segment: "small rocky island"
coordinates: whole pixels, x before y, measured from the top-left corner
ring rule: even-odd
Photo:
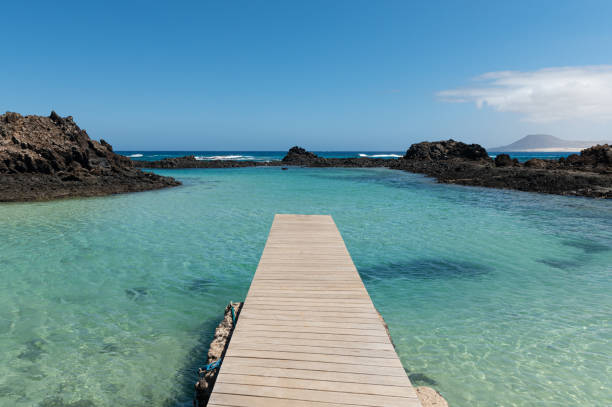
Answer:
[[[70,116],[62,118],[53,111],[49,117],[31,115],[23,116],[17,113],[8,112],[0,116],[0,202],[46,200],[62,198],[96,196],[150,190],[180,185],[180,183],[172,178],[141,171],[135,167],[130,159],[113,152],[112,147],[103,140],[97,141],[90,139],[86,131],[79,128]]]
[[[612,147],[608,145],[599,145],[584,150],[580,153],[556,160],[532,159],[524,163],[520,163],[506,154],[499,154],[493,160],[484,148],[477,144],[467,144],[450,139],[444,141],[416,143],[411,146],[403,157],[396,159],[373,158],[369,157],[337,158],[327,158],[321,157],[300,147],[292,147],[281,161],[258,162],[248,161],[217,160],[213,161],[198,160],[193,156],[166,159],[157,161],[137,161],[134,165],[150,168],[216,168],[270,166],[345,167],[363,168],[383,167],[423,174],[434,177],[440,182],[445,183],[526,191],[552,194],[582,196],[600,198],[612,198]]]

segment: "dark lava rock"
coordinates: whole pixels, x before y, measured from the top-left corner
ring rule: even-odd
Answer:
[[[444,160],[453,159],[476,160],[481,160],[490,161],[490,157],[484,148],[477,144],[467,144],[451,140],[432,142],[423,142],[411,145],[405,154],[404,159],[417,160]]]
[[[497,155],[494,161],[496,167],[507,167],[518,166],[519,164],[518,160],[515,158],[516,159],[511,159],[511,157],[507,154],[500,154],[498,155]]]
[[[580,156],[584,159],[585,163],[595,166],[609,167],[612,166],[612,146],[607,144],[603,145],[597,145],[581,151]]]
[[[321,160],[317,155],[302,148],[297,146],[293,146],[295,147],[290,148],[286,156],[281,161],[286,164],[297,165],[305,166]]]
[[[466,185],[507,189],[554,194],[584,196],[602,198],[612,198],[612,167],[606,164],[608,147],[598,146],[583,151],[581,155],[558,161],[533,159],[522,165],[509,157],[502,157],[494,162],[489,159],[485,149],[477,145],[469,145],[450,140],[434,143],[419,143],[411,146],[404,158],[388,166],[392,168],[434,176],[439,182]]]
[[[280,166],[282,162],[276,161],[261,162],[244,160],[198,160],[194,155],[180,157],[170,158],[154,161],[133,161],[134,166],[142,168],[163,168],[167,169],[190,168],[225,168],[244,167],[267,166]]]
[[[71,116],[63,118],[53,111],[49,117],[37,116],[23,116],[17,113],[8,112],[0,117],[0,201],[19,201],[42,200],[81,196],[96,196],[127,192],[142,191],[180,185],[180,183],[172,178],[143,172],[133,167],[132,160],[114,153],[111,146],[104,141],[98,142],[89,138],[87,132],[78,127]]]
[[[559,165],[576,169],[588,170],[600,173],[612,173],[612,146],[606,144],[604,145],[597,145],[581,151],[580,155],[573,154],[564,159],[563,158],[559,160]]]
[[[297,146],[290,149],[285,157],[283,158],[281,163],[290,165],[312,167],[342,167],[351,168],[386,167],[391,160],[378,158],[360,157],[338,158],[326,158],[320,157],[315,154]]]
[[[545,168],[547,167],[547,163],[546,161],[541,159],[534,158],[529,160],[524,163],[525,167],[532,168]]]
[[[412,145],[403,158],[397,159],[388,159],[364,157],[344,158],[324,158],[299,147],[292,147],[282,161],[261,162],[247,161],[198,161],[192,156],[154,161],[134,161],[134,165],[152,168],[212,168],[291,165],[311,167],[332,167],[365,168],[382,167],[424,174],[434,177],[440,182],[447,183],[565,195],[572,195],[605,198],[612,198],[612,167],[609,163],[611,155],[609,146],[597,146],[559,161],[534,159],[524,165],[504,154],[498,155],[495,161],[491,160],[485,149],[476,144],[470,145],[452,140],[434,142],[425,142]]]

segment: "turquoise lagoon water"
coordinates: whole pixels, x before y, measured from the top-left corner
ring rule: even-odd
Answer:
[[[414,384],[434,386],[449,400],[451,406],[612,406],[612,204],[608,201],[442,185],[419,175],[381,169],[308,169],[251,168],[243,169],[158,171],[179,178],[185,185],[172,189],[100,198],[0,205],[0,406],[191,406],[195,370],[204,363],[208,342],[227,302],[244,299],[275,213],[323,213],[332,214],[375,303],[389,324],[398,353]]]

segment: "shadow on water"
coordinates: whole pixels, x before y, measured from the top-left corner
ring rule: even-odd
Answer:
[[[584,265],[584,261],[576,260],[565,260],[553,258],[548,259],[541,259],[537,260],[538,262],[546,265],[551,267],[563,270],[570,270],[579,268]]]
[[[217,281],[212,279],[206,278],[194,278],[188,285],[188,290],[198,292],[204,292],[208,291],[212,288],[218,287]]]
[[[99,353],[113,355],[118,355],[122,353],[122,349],[121,348],[118,344],[111,343],[107,343],[103,345],[102,346],[99,352]]]
[[[547,258],[537,260],[538,262],[557,269],[566,270],[574,270],[583,267],[589,260],[591,255],[610,251],[612,248],[591,239],[572,239],[570,240],[565,240],[561,242],[564,246],[575,248],[583,251],[583,254],[581,254],[569,259]]]
[[[411,373],[408,369],[404,368],[404,369],[410,380],[414,387],[415,386],[419,386],[423,385],[430,386],[434,386],[438,384],[438,382],[425,374],[421,373]]]
[[[31,362],[35,362],[39,360],[43,355],[47,353],[44,348],[47,343],[43,338],[38,338],[29,341],[25,343],[26,349],[21,352],[17,357],[20,359],[27,360]]]
[[[432,184],[437,185],[431,179],[422,175],[398,171],[378,171],[370,169],[351,169],[348,171],[369,171],[365,174],[357,174],[349,172],[340,174],[333,173],[333,175],[327,174],[312,174],[308,176],[319,179],[332,180],[349,181],[361,183],[373,183],[395,188],[409,188],[414,189],[427,188],[431,188]]]
[[[220,309],[219,318],[207,320],[198,327],[194,334],[197,338],[196,344],[190,350],[184,363],[184,367],[176,373],[176,380],[178,384],[177,393],[164,402],[163,406],[168,407],[191,405],[194,393],[194,386],[199,377],[197,371],[207,363],[208,350],[213,339],[215,330],[222,319],[223,315],[223,309]]]
[[[566,240],[562,242],[563,245],[576,248],[583,250],[586,254],[591,254],[604,252],[612,250],[609,246],[600,243],[589,239],[582,239],[580,240]]]
[[[142,300],[147,297],[150,293],[150,290],[146,287],[133,287],[131,288],[125,289],[124,291],[127,297],[131,300],[138,301]]]
[[[83,399],[76,401],[72,402],[68,402],[64,401],[61,397],[48,397],[38,404],[38,407],[96,407],[96,405],[92,400]]]
[[[406,262],[396,262],[380,264],[375,266],[358,268],[359,272],[363,279],[367,281],[400,278],[429,279],[474,278],[492,272],[493,269],[485,265],[466,261],[442,259],[424,258]]]

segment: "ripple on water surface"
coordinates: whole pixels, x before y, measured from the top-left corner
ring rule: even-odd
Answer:
[[[275,213],[324,213],[333,215],[376,306],[388,322],[397,350],[413,383],[441,390],[452,406],[595,406],[612,405],[612,293],[612,207],[605,201],[442,185],[419,175],[380,169],[303,169],[252,168],[246,169],[159,171],[182,179],[183,187],[112,197],[39,203],[0,205],[0,271],[0,406],[190,406],[196,368],[204,363],[209,341],[228,301],[244,299]]]

